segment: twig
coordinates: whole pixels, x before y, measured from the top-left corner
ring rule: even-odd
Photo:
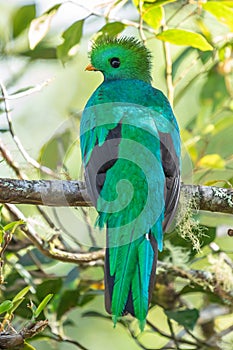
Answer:
[[[178,28],[182,27],[183,24],[191,17],[196,14],[196,10],[193,11],[188,14],[182,19],[179,20],[179,21],[174,28]]]
[[[76,6],[80,7],[89,12],[88,16],[85,18],[92,16],[94,16],[102,18],[106,18],[106,13],[105,15],[101,13],[94,11],[91,9],[87,7],[82,4],[75,3],[74,1],[70,0],[66,1],[69,2]],[[111,20],[116,22],[120,22],[126,25],[127,26],[131,26],[135,28],[139,29],[140,27],[139,23],[130,20],[119,18],[121,17],[119,17],[112,16],[107,19],[111,19]],[[141,28],[145,31],[150,33],[153,34],[155,33],[154,29],[151,28],[147,26],[142,26]]]
[[[56,227],[54,223],[50,218],[46,212],[39,206],[37,204],[36,208],[40,214],[41,214],[45,221],[49,226],[50,228],[58,233],[61,233],[59,228]]]
[[[13,100],[28,96],[35,93],[35,92],[39,92],[53,80],[51,78],[46,80],[40,84],[37,85],[31,88],[26,89],[28,90],[22,91],[17,93],[17,92],[11,95],[7,95],[3,97],[3,101],[4,99],[4,98],[8,100]]]
[[[140,0],[139,1],[139,32],[141,39],[145,45],[146,39],[146,38],[144,34],[143,27],[143,5],[144,1]]]
[[[88,216],[86,211],[85,208],[82,207],[81,210],[84,216],[85,220],[85,221],[89,235],[91,242],[92,246],[97,246],[97,243],[93,234],[92,226],[90,220],[89,216]]]
[[[1,152],[3,157],[6,161],[7,163],[15,173],[18,178],[22,180],[26,180],[28,179],[27,175],[22,172],[18,165],[14,160],[10,152],[5,146],[1,140],[0,141],[0,152]],[[42,216],[49,226],[49,227],[58,232],[60,231],[55,225],[44,210],[38,205],[35,207]]]
[[[20,180],[4,178],[0,178],[0,203],[25,204],[29,204],[49,206],[69,206],[76,207],[80,206],[84,207],[92,205],[84,182],[80,181],[52,180]],[[212,186],[186,185],[182,184],[181,190],[188,196],[194,199],[196,209],[214,212],[233,214],[233,189],[229,188],[223,188]]]
[[[218,333],[216,333],[209,339],[208,343],[212,345],[213,346],[215,346],[218,341],[220,340],[226,335],[232,332],[233,332],[233,325],[232,325]]]
[[[208,343],[202,340],[197,337],[190,331],[186,328],[185,327],[185,332],[189,335],[196,341],[198,345],[208,347],[209,345]]]
[[[57,335],[48,336],[50,335],[45,335],[44,338],[49,338],[47,339],[53,340],[57,342],[66,342],[74,345],[78,347],[79,349],[84,350],[88,350],[88,348],[87,348],[81,344],[77,341],[66,337],[62,337],[59,335],[55,336]]]
[[[177,350],[181,350],[180,349],[179,345],[178,340],[175,335],[173,328],[173,326],[171,321],[167,316],[167,321],[171,334],[172,338],[173,336],[174,343],[175,345]]]
[[[171,106],[173,106],[174,98],[174,89],[172,77],[172,60],[170,43],[165,41],[162,42],[162,43],[164,51],[165,61],[165,71],[167,86],[167,95],[170,102]],[[166,25],[164,22],[163,27],[162,25],[163,30],[166,30]]]
[[[182,5],[176,9],[170,16],[167,20],[166,23],[167,21],[167,25],[182,9],[182,8],[186,6],[187,5],[185,2],[184,4],[180,4]]]
[[[48,324],[48,323],[47,319],[43,321],[31,322],[19,332],[18,332],[11,328],[10,330],[4,330],[4,331],[0,333],[0,348],[3,349],[9,349],[18,348],[18,347],[23,345],[25,339],[31,338],[40,333],[44,331]]]
[[[3,83],[0,80],[0,87],[3,99],[6,118],[8,123],[9,131],[17,147],[22,155],[26,161],[34,167],[41,170],[42,172],[47,174],[55,178],[59,179],[59,176],[50,169],[47,167],[43,166],[30,156],[24,148],[20,140],[16,134],[15,134],[12,121],[9,104],[8,102],[9,98],[9,96],[5,87]]]
[[[185,78],[187,74],[196,64],[200,58],[200,54],[199,56],[194,58],[188,66],[184,69],[183,70],[174,82],[173,84],[174,88],[178,85],[179,82],[183,80],[183,78]]]
[[[198,73],[193,76],[195,77],[190,78],[186,83],[184,87],[180,90],[179,90],[174,99],[175,104],[177,104],[179,100],[183,97],[184,91],[188,88],[199,78],[204,75],[206,75],[207,70],[206,66],[207,64],[208,63],[204,64],[202,68],[200,69]],[[215,64],[216,63],[212,61],[210,64],[210,66],[208,68],[209,72],[214,66]]]
[[[90,252],[71,252],[56,248],[52,242],[46,242],[41,239],[33,227],[27,220],[21,211],[12,204],[6,204],[6,207],[12,216],[13,220],[24,220],[27,224],[27,226],[20,228],[39,250],[44,255],[53,259],[65,262],[69,262],[79,264],[86,264],[97,265],[97,263],[102,263],[105,255],[104,249],[96,251]],[[167,273],[173,274],[174,276],[183,278],[189,280],[192,284],[201,286],[203,289],[216,294],[226,303],[228,304],[233,302],[233,291],[228,291],[224,290],[222,286],[218,284],[213,273],[199,270],[185,270],[171,264],[159,261],[158,264],[158,268],[162,268]]]
[[[6,161],[7,163],[15,173],[18,178],[22,180],[26,180],[27,179],[27,175],[22,172],[18,165],[14,160],[10,152],[5,146],[1,140],[0,141],[0,152],[1,152],[3,157]],[[49,227],[58,232],[60,232],[60,230],[58,229],[50,218],[44,210],[38,205],[37,204],[36,208],[41,215],[49,226]]]
[[[106,10],[104,14],[104,15],[107,20],[109,18],[112,11],[112,10],[116,10],[116,7],[121,8],[126,4],[128,0],[123,0],[119,1],[117,0],[112,3],[112,1],[109,6]]]
[[[62,230],[63,234],[64,233],[74,241],[72,242],[74,242],[81,248],[79,249],[83,249],[83,246],[81,242],[75,237],[71,234],[70,234],[69,230],[66,229],[65,225],[63,225],[62,221],[61,221],[59,216],[56,210],[56,208],[53,208],[53,214],[55,219]],[[96,246],[98,245],[93,245]]]
[[[169,339],[174,340],[173,336],[163,331],[158,328],[151,322],[147,319],[147,323],[154,331],[158,333],[164,337]],[[178,342],[179,340],[179,343],[192,345],[196,346],[196,343],[193,342],[188,340],[181,339],[177,339]]]
[[[5,262],[4,258],[4,254],[6,250],[8,247],[9,243],[10,243],[12,238],[12,234],[8,231],[4,233],[2,241],[0,248],[1,248],[0,251],[0,285],[4,283],[4,275],[3,271]]]
[[[10,151],[8,150],[1,139],[0,140],[0,151],[2,155],[2,156],[10,167],[12,168],[16,175],[19,179],[27,179],[27,177],[22,171],[19,167],[17,163],[14,161]]]
[[[202,270],[193,270],[195,269],[186,270],[168,263],[158,262],[158,268],[162,268],[167,273],[173,274],[174,276],[183,278],[189,280],[190,284],[201,286],[205,290],[209,292],[217,295],[228,305],[233,302],[233,291],[229,290],[225,290],[224,287],[219,284],[214,274],[210,272]]]
[[[42,254],[53,259],[66,262],[79,263],[92,263],[92,265],[96,264],[95,262],[99,260],[103,260],[104,256],[104,249],[92,252],[82,252],[78,253],[70,252],[56,248],[52,243],[43,241],[41,237],[39,237],[33,226],[29,223],[27,219],[19,209],[15,206],[11,204],[6,204],[6,207],[11,214],[14,220],[24,220],[27,224],[26,226],[21,228],[21,229],[26,235],[29,238]]]

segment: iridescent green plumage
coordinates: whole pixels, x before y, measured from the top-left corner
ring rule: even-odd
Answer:
[[[81,122],[81,147],[87,185],[90,196],[100,215],[97,222],[100,227],[107,226],[107,243],[105,267],[105,302],[107,311],[113,314],[114,324],[120,316],[128,312],[138,318],[141,329],[143,329],[154,285],[157,256],[157,249],[162,250],[163,241],[162,236],[163,232],[169,225],[174,215],[179,195],[179,171],[180,143],[178,127],[168,101],[161,91],[153,88],[150,83],[151,55],[143,44],[132,38],[111,39],[107,38],[94,44],[90,56],[92,65],[87,69],[101,71],[104,76],[104,81],[93,94],[86,105]]]
[[[121,79],[139,79],[150,83],[151,79],[150,70],[151,72],[151,54],[142,43],[137,40],[133,38],[122,37],[118,39],[116,38],[112,38],[104,37],[104,39],[97,41],[93,46],[90,55],[91,62],[95,68],[103,72],[107,80],[114,79],[114,78]],[[122,57],[121,65],[118,69],[114,69],[109,65],[107,64],[112,57]],[[126,54],[130,51],[131,55]]]

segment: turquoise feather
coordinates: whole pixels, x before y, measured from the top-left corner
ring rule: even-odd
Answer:
[[[112,309],[114,324],[115,324],[118,318],[123,312],[127,301],[130,288],[131,284],[131,280],[127,277],[133,275],[137,259],[137,255],[135,254],[135,250],[137,243],[137,241],[132,242],[132,243],[118,247],[117,258],[120,261],[115,272],[115,287],[113,291],[112,300]],[[111,257],[111,252],[110,255]]]
[[[139,320],[139,327],[143,330],[154,286],[157,255],[157,250],[163,250],[163,233],[169,226],[174,216],[178,202],[180,186],[180,143],[179,128],[169,103],[167,99],[162,92],[152,87],[150,83],[151,55],[143,44],[132,38],[106,38],[94,44],[90,56],[92,66],[88,66],[88,70],[100,70],[104,76],[104,81],[94,92],[87,103],[82,116],[80,128],[81,151],[84,166],[88,192],[99,214],[96,224],[102,229],[105,225],[107,229],[107,243],[105,269],[105,303],[107,311],[112,314],[114,325],[122,315],[130,313]]]
[[[149,239],[145,236],[140,244],[138,248],[138,262],[136,265],[135,270],[132,281],[132,288],[133,302],[135,313],[137,316],[141,330],[145,327],[145,321],[148,310],[149,301],[148,292],[154,257],[154,252],[150,243]]]

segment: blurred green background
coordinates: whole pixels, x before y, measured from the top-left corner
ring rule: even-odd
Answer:
[[[0,78],[13,98],[8,101],[15,133],[30,156],[51,169],[62,179],[82,179],[82,171],[79,146],[79,124],[81,113],[88,98],[102,80],[101,74],[85,72],[91,42],[97,35],[122,33],[140,38],[138,27],[140,13],[144,21],[141,30],[153,55],[153,85],[165,93],[169,93],[166,77],[167,61],[165,55],[164,41],[156,37],[168,28],[189,31],[199,34],[212,46],[214,50],[203,50],[185,42],[179,45],[179,34],[175,32],[170,45],[172,65],[172,81],[174,89],[174,111],[181,129],[183,152],[183,180],[187,185],[192,183],[227,187],[233,186],[233,76],[233,27],[232,23],[233,5],[231,1],[192,1],[126,1],[64,1],[60,3],[56,1],[15,1],[0,1]],[[26,285],[32,286],[29,294],[15,312],[14,327],[19,330],[31,317],[31,311],[26,307],[30,299],[37,305],[49,293],[56,294],[40,316],[48,319],[50,328],[29,341],[35,349],[78,349],[77,341],[86,348],[96,350],[104,348],[119,349],[139,349],[141,344],[147,349],[162,349],[170,340],[156,332],[148,325],[144,333],[139,333],[137,323],[130,317],[114,329],[111,320],[104,311],[103,284],[103,266],[87,266],[61,262],[44,257],[32,244],[15,252],[12,246],[5,255],[4,277],[6,282],[0,290],[1,301],[12,298]],[[182,279],[159,269],[155,298],[147,319],[167,334],[171,332],[164,310],[198,309],[199,319],[193,318],[194,336],[205,342],[233,324],[232,304],[224,296],[220,298],[215,292],[187,279]],[[185,270],[198,269],[214,273],[222,288],[229,294],[233,289],[233,274],[230,268],[228,272],[225,256],[233,262],[232,238],[225,233],[233,224],[232,216],[207,212],[194,212],[195,223],[190,226],[196,235],[205,224],[204,236],[199,238],[203,247],[201,252],[194,251],[192,241],[183,239],[175,231],[166,236],[164,252],[159,259]],[[20,205],[20,209],[42,238],[48,240],[56,234],[68,251],[89,250],[94,245],[100,246],[104,244],[104,234],[92,228],[97,244],[93,244],[86,219],[93,222],[96,215],[93,208],[85,210],[68,208],[43,208],[55,227],[50,226],[34,206]],[[34,168],[22,157],[9,132],[2,98],[0,108],[0,138],[21,171],[30,179],[50,178],[46,174]],[[34,18],[44,19],[38,22],[49,32],[30,50],[36,35],[31,23]],[[15,178],[16,174],[4,159],[0,159],[0,176]],[[228,344],[220,337],[216,349],[233,349],[233,332],[228,332]],[[171,321],[176,335],[182,334],[185,325],[181,322]],[[10,221],[9,212],[2,208],[1,228]],[[83,27],[66,35],[72,24],[84,19]],[[14,235],[15,242],[23,242],[24,236],[19,227]],[[179,305],[175,297],[169,305],[168,294],[178,294],[184,305]],[[192,345],[180,343],[180,349],[193,349]],[[190,334],[184,333],[187,339],[196,341]],[[65,341],[66,336],[73,340],[74,344]],[[197,348],[209,348],[197,342]],[[39,91],[30,93],[37,85]],[[190,286],[191,290],[187,292],[183,289]],[[25,94],[20,98],[16,98],[19,93]],[[219,248],[214,252],[213,243]]]

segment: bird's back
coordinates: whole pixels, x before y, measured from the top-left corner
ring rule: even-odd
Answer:
[[[180,139],[177,124],[167,99],[159,90],[155,89],[149,84],[140,80],[120,80],[104,81],[91,97],[86,105],[81,122],[81,146],[87,185],[89,194],[99,213],[98,223],[100,227],[107,226],[107,243],[105,271],[106,309],[115,315],[114,323],[120,315],[129,312],[138,318],[142,329],[147,312],[154,284],[157,255],[157,249],[162,250],[163,234],[162,223],[166,222],[166,226],[174,214],[175,208],[171,209],[169,198],[174,191],[179,191],[179,144],[175,143]],[[166,217],[166,209],[169,209],[169,217]],[[172,207],[177,204],[173,200]]]

